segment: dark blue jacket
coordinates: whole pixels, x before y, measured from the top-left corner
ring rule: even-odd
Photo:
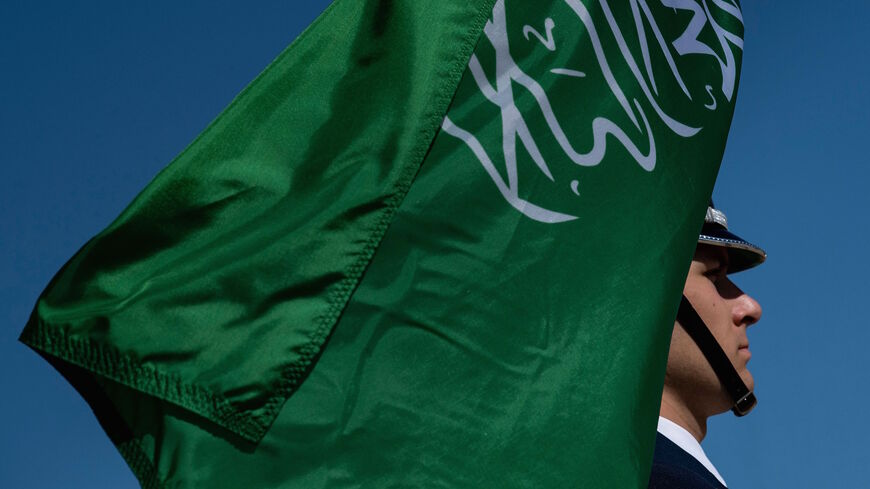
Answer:
[[[660,433],[657,433],[657,437],[651,474],[649,484],[649,489],[723,489],[727,486],[722,485],[704,466],[693,457]]]

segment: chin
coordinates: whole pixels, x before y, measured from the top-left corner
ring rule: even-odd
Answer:
[[[745,383],[747,387],[750,391],[754,391],[755,387],[754,382],[754,380],[750,374],[747,382],[746,380]]]

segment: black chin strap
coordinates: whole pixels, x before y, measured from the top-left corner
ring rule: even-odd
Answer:
[[[746,415],[754,408],[757,402],[755,396],[746,386],[713,335],[685,296],[683,295],[677,317],[678,321],[698,346],[713,369],[722,384],[733,400],[732,412],[738,417]]]

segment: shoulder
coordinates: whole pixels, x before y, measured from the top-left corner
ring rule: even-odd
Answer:
[[[689,454],[661,434],[657,434],[655,452],[649,484],[649,489],[721,489],[725,488],[709,471]]]

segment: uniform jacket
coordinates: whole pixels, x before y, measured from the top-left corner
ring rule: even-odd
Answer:
[[[726,486],[722,485],[704,466],[688,453],[659,432],[657,437],[651,474],[649,484],[649,489],[726,489]]]

